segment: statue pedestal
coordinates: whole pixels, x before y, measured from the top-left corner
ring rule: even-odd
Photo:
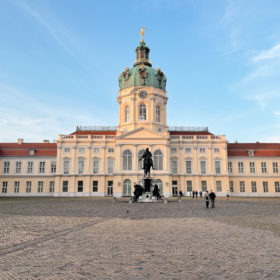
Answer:
[[[157,198],[152,195],[152,192],[145,192],[142,194],[143,195],[139,197],[137,202],[142,203],[162,203],[165,202],[161,199],[158,200]]]
[[[158,199],[155,197],[153,195],[154,181],[152,177],[144,177],[139,180],[143,183],[141,185],[143,186],[144,190],[143,194],[138,198],[137,202],[142,203],[161,203],[165,202],[161,199]]]

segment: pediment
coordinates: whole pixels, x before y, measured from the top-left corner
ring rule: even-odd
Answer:
[[[141,127],[129,132],[123,134],[118,137],[118,139],[146,139],[144,140],[153,139],[158,139],[162,140],[167,138],[161,134],[149,129]]]

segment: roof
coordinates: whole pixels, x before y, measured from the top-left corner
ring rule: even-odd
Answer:
[[[116,135],[116,131],[76,131],[70,134],[71,135]]]
[[[213,134],[207,131],[169,131],[170,133],[170,135],[213,135]]]
[[[0,143],[0,156],[3,157],[56,157],[57,153],[57,144],[55,143],[21,143],[23,144],[15,143]],[[30,154],[32,150],[34,150],[34,154]]]
[[[255,157],[275,157],[280,156],[280,143],[260,143],[256,142],[258,143],[228,143],[227,150],[228,148],[228,156],[230,156],[235,157],[233,156],[249,157],[249,150],[253,151],[254,158]]]

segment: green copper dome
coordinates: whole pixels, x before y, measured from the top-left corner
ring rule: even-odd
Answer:
[[[152,86],[160,89],[165,90],[167,80],[165,75],[160,68],[154,69],[149,59],[149,55],[150,49],[146,46],[144,41],[141,41],[139,45],[136,49],[136,60],[132,68],[126,67],[119,77],[119,84],[120,90],[130,87],[137,86]]]

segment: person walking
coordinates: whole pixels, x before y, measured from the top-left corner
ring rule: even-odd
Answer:
[[[205,196],[206,208],[209,208],[209,195],[208,191],[206,191]]]
[[[230,195],[230,191],[228,189],[226,193],[227,200],[229,200]]]
[[[200,193],[200,198],[202,198],[202,194],[203,194],[201,190],[200,192],[199,195]]]
[[[197,189],[195,193],[197,199],[198,196],[198,192]]]
[[[192,193],[193,197],[194,199],[195,193],[194,189]]]
[[[183,194],[183,193],[180,189],[179,194],[180,198],[182,198]]]
[[[209,195],[211,202],[212,209],[213,208],[215,208],[215,200],[216,196],[214,192],[211,190]]]

